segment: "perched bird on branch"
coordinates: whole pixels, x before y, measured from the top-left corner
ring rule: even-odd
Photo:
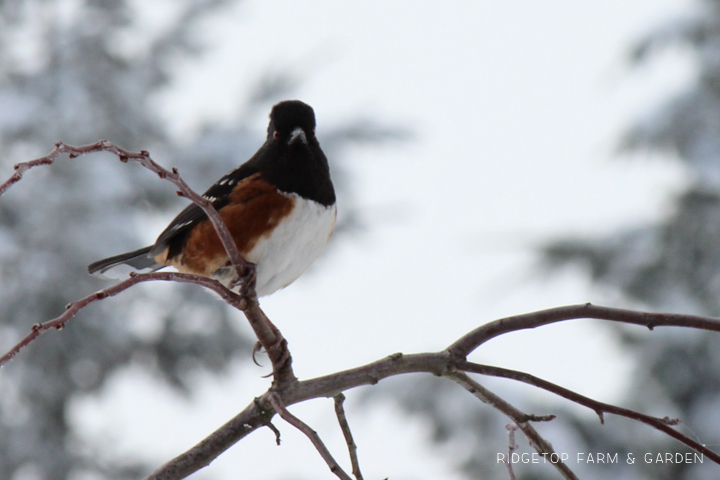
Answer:
[[[327,160],[315,136],[315,118],[313,108],[302,102],[294,100],[279,103],[272,108],[266,141],[249,160],[220,179],[203,194],[213,205],[228,228],[242,257],[256,267],[256,291],[258,296],[268,295],[292,283],[316,260],[326,246],[334,230],[336,219],[336,199]],[[175,267],[178,271],[213,278],[229,286],[235,278],[235,271],[213,225],[200,207],[193,203],[184,209],[159,236],[154,245],[98,261],[88,266],[89,273],[104,278],[116,278],[132,272],[150,272],[169,266]]]

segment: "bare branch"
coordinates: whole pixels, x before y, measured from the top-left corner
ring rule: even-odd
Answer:
[[[447,350],[451,356],[464,359],[472,351],[487,341],[498,336],[514,331],[532,328],[568,320],[587,318],[606,320],[629,324],[642,325],[652,330],[657,326],[673,326],[716,331],[720,331],[720,319],[692,315],[642,312],[606,307],[597,306],[588,303],[578,305],[564,306],[496,320],[480,326],[451,345]]]
[[[238,278],[242,278],[247,273],[247,264],[240,254],[230,234],[221,218],[209,200],[192,190],[180,176],[177,169],[168,170],[155,162],[147,151],[133,152],[124,149],[106,140],[102,140],[95,143],[76,147],[59,142],[55,143],[55,148],[47,155],[34,160],[15,165],[15,173],[5,182],[0,186],[0,196],[11,186],[19,181],[27,170],[40,165],[52,165],[60,154],[65,153],[71,158],[102,151],[114,154],[123,162],[134,161],[157,174],[161,178],[170,181],[180,189],[179,193],[201,207],[212,223],[228,255],[232,265],[237,269]]]
[[[287,410],[280,397],[276,392],[269,392],[267,396],[268,400],[280,417],[295,427],[307,436],[316,448],[329,467],[332,473],[342,480],[352,480],[350,476],[344,471],[334,459],[327,449],[317,433],[306,424]]]
[[[539,434],[530,424],[531,416],[525,414],[472,379],[467,374],[460,372],[449,372],[444,375],[453,380],[474,395],[484,403],[488,404],[510,417],[526,436],[531,445],[535,448],[538,453],[552,459],[554,454],[559,460],[556,462],[550,462],[567,480],[580,480],[560,458],[558,454],[554,452],[552,445]]]
[[[43,165],[48,165],[53,163],[55,158],[59,153],[57,145],[53,152],[45,157],[31,161],[19,163],[14,166],[15,172],[4,183],[0,185],[0,195],[4,194],[10,187],[21,180],[26,171],[36,166]]]
[[[455,359],[450,357],[446,350],[442,352],[405,355],[397,353],[372,363],[351,369],[312,379],[300,381],[289,385],[276,393],[281,396],[284,405],[290,405],[316,398],[332,396],[340,392],[364,385],[373,385],[387,377],[411,373],[429,373],[436,376],[443,376],[448,372],[454,372],[457,368]],[[237,416],[190,450],[180,455],[154,472],[147,480],[178,480],[186,477],[207,465],[215,458],[255,429],[265,425],[262,414],[253,403]],[[535,419],[546,420],[550,417],[538,417],[520,412],[522,421],[529,422]],[[717,454],[711,455],[706,453],[707,457],[720,464]],[[264,401],[264,396],[258,400]],[[462,372],[455,372],[456,376]]]
[[[599,416],[601,423],[604,423],[603,413],[610,413],[639,421],[665,433],[701,453],[716,463],[720,464],[720,454],[713,451],[706,446],[679,432],[671,427],[680,424],[680,419],[654,417],[628,409],[597,401],[545,380],[523,372],[491,366],[476,364],[467,362],[452,363],[459,369],[465,371],[515,380],[549,391],[578,404],[585,406],[595,411]]]
[[[244,311],[246,316],[257,336],[260,343],[266,351],[273,365],[274,381],[280,383],[286,383],[297,381],[292,369],[292,361],[286,342],[278,330],[267,318],[258,305],[254,288],[254,268],[245,261],[240,254],[230,232],[211,202],[191,189],[179,174],[177,169],[167,170],[152,159],[147,151],[133,152],[124,149],[104,139],[95,143],[77,147],[58,142],[49,154],[34,160],[15,165],[15,173],[0,186],[0,195],[20,180],[26,171],[37,166],[54,164],[60,154],[68,154],[71,159],[90,153],[105,151],[116,155],[122,162],[135,161],[156,174],[162,179],[166,179],[179,188],[179,194],[187,198],[202,208],[212,223],[227,253],[231,263],[236,268],[236,282],[243,278],[247,280],[241,290],[242,296],[248,300],[241,308],[237,306],[238,297],[227,297],[228,289],[220,295],[230,304]],[[81,308],[100,298],[93,298],[102,292],[98,293],[72,303],[71,306],[82,305],[64,320],[68,312],[54,320],[34,326],[32,332],[7,354],[0,358],[0,366],[15,356],[21,349],[48,329],[41,325],[53,325],[47,328],[59,328]],[[120,289],[115,294],[139,282],[155,279],[167,280],[159,277],[165,274],[155,273],[156,277],[136,276],[134,281],[126,280],[115,286]],[[197,278],[190,283],[198,283],[216,291],[217,285],[201,282]],[[180,277],[176,273],[175,281],[189,281],[190,277]],[[105,292],[115,290],[106,288]]]
[[[243,411],[189,450],[166,463],[149,475],[145,480],[179,480],[187,477],[210,464],[213,460],[240,440],[257,429],[266,425],[269,421],[265,414],[260,410],[256,402],[251,402]]]
[[[430,372],[439,376],[447,366],[447,354],[441,353],[412,355],[393,354],[383,359],[361,367],[287,385],[281,391],[273,392],[281,397],[284,405],[290,405],[316,398],[332,396],[339,392],[358,386],[375,384],[384,378],[404,373],[417,372]],[[185,478],[206,466],[218,456],[256,429],[265,425],[267,421],[266,416],[258,405],[268,403],[268,392],[249,405],[238,415],[193,447],[154,471],[146,480],[179,480]]]
[[[345,397],[341,392],[333,397],[335,406],[335,410],[339,423],[347,444],[352,466],[352,472],[356,479],[357,480],[364,480],[361,473],[357,453],[357,446],[354,441],[346,416],[343,405]]]
[[[519,428],[514,424],[509,424],[505,426],[508,431],[508,456],[507,467],[509,474],[511,480],[517,480],[513,470],[512,461],[512,454],[518,447],[515,441],[515,431]]]
[[[87,306],[99,300],[114,296],[136,284],[148,281],[171,281],[201,285],[214,291],[229,304],[243,311],[247,306],[247,300],[228,289],[218,281],[209,278],[196,275],[173,272],[152,272],[154,273],[136,274],[127,279],[107,288],[94,293],[67,305],[65,311],[60,316],[43,323],[37,323],[32,326],[31,331],[27,336],[0,358],[0,367],[17,355],[21,350],[38,337],[49,330],[54,329],[60,330],[81,310]]]
[[[204,467],[229,447],[260,426],[269,425],[273,410],[308,436],[323,457],[333,473],[345,480],[351,479],[337,464],[314,431],[290,413],[285,406],[319,397],[335,396],[336,412],[348,446],[356,480],[362,480],[355,446],[342,406],[342,391],[362,385],[374,384],[386,377],[413,372],[425,372],[447,377],[461,385],[477,397],[510,417],[525,434],[535,449],[543,455],[553,454],[552,446],[535,431],[530,422],[552,420],[552,415],[540,416],[525,414],[469,377],[465,371],[513,379],[544,389],[596,411],[602,422],[604,413],[613,413],[645,423],[675,438],[720,464],[720,455],[676,431],[673,427],[679,420],[661,419],[593,400],[572,391],[525,373],[466,362],[467,355],[488,340],[507,333],[573,319],[592,318],[645,326],[651,330],[657,326],[673,326],[720,331],[720,320],[692,315],[649,313],[595,306],[590,304],[567,306],[497,320],[481,326],[459,339],[443,352],[412,355],[395,354],[368,365],[310,380],[299,382],[292,371],[292,361],[285,338],[260,309],[254,290],[254,270],[240,255],[229,231],[210,201],[193,191],[180,176],[176,169],[168,170],[154,162],[147,151],[129,152],[105,140],[97,143],[76,147],[58,143],[47,156],[15,165],[15,172],[0,187],[0,196],[21,179],[26,171],[37,166],[53,164],[61,153],[73,158],[89,153],[103,151],[115,154],[122,162],[135,161],[176,185],[182,195],[199,205],[213,224],[237,273],[237,280],[246,279],[239,295],[210,278],[172,272],[162,272],[134,275],[124,281],[69,304],[65,312],[53,320],[33,326],[30,334],[0,359],[0,367],[41,334],[51,329],[60,329],[84,307],[94,302],[117,294],[138,283],[154,280],[194,283],[215,291],[228,303],[244,312],[273,365],[274,382],[270,390],[230,421],[190,450],[161,467],[148,478],[156,480],[181,479]],[[552,464],[569,480],[577,477],[560,461]],[[514,447],[514,432],[509,430],[511,454]]]

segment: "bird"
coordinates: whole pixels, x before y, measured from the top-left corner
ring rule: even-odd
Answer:
[[[336,224],[336,198],[327,160],[315,135],[316,120],[313,108],[300,100],[286,100],[272,106],[266,141],[250,159],[221,178],[203,194],[213,205],[226,225],[244,259],[254,265],[257,297],[269,295],[291,284],[318,258],[330,240]],[[131,272],[140,273],[152,272],[167,267],[173,267],[179,271],[215,279],[229,288],[239,291],[234,268],[212,224],[202,209],[194,202],[182,210],[159,236],[153,245],[97,261],[88,266],[88,273],[101,278],[121,278]]]

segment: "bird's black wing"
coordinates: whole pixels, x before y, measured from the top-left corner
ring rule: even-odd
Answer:
[[[191,229],[207,217],[204,211],[197,204],[193,203],[182,210],[160,235],[150,252],[150,256],[155,256],[174,244],[180,243]],[[255,156],[239,167],[226,174],[213,185],[202,196],[211,201],[215,209],[219,210],[228,204],[230,195],[235,187],[244,179],[257,172],[254,160],[262,150],[262,148]],[[172,257],[175,252],[170,251],[167,257]]]

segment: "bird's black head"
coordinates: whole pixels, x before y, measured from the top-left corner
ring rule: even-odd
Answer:
[[[306,144],[314,140],[316,123],[313,109],[308,105],[298,100],[289,100],[278,103],[274,106],[270,114],[270,123],[268,127],[268,139],[289,144],[299,141]]]
[[[335,203],[335,195],[330,176],[328,162],[315,136],[315,118],[313,110],[309,105],[297,100],[279,102],[271,109],[267,140],[255,156],[245,164],[246,173],[260,171],[264,179],[273,184],[283,193],[295,193],[306,199],[314,200],[322,205],[328,206]]]

